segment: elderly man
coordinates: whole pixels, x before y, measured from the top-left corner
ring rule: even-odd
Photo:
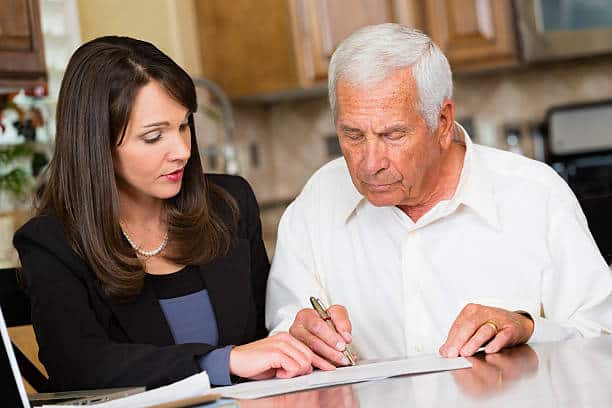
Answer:
[[[487,354],[526,341],[553,341],[579,336],[596,336],[612,328],[612,276],[592,238],[578,202],[564,181],[549,166],[514,154],[474,144],[465,131],[455,123],[451,72],[445,56],[426,35],[394,23],[363,28],[344,40],[333,55],[329,69],[329,97],[343,157],[324,166],[315,173],[281,219],[276,252],[268,284],[267,324],[270,331],[287,330],[337,366],[348,362],[341,352],[350,342],[360,358],[377,358],[437,352],[446,357],[470,356],[483,346]],[[326,300],[337,332],[329,328],[308,305],[310,295]]]

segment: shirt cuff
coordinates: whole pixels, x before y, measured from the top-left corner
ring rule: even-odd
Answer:
[[[533,343],[557,341],[561,341],[580,336],[580,332],[576,329],[572,327],[566,327],[542,317],[533,317],[534,326],[534,330],[532,335],[528,342],[529,343]]]
[[[202,369],[207,372],[211,385],[219,386],[232,385],[229,369],[229,359],[230,353],[234,346],[230,345],[222,348],[216,349],[201,357],[199,361],[199,364]]]

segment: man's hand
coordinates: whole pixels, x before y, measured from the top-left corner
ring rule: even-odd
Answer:
[[[453,370],[451,373],[460,390],[467,395],[478,399],[507,391],[522,378],[535,374],[538,368],[539,362],[537,355],[533,349],[527,345],[508,349],[496,354],[478,354],[473,357],[467,357],[473,367],[469,369]]]
[[[314,309],[303,309],[298,312],[294,322],[290,328],[289,331],[294,337],[305,344],[316,353],[336,365],[348,365],[349,361],[345,357],[342,352],[346,349],[347,344],[350,344],[352,339],[351,334],[352,327],[346,309],[340,305],[332,305],[327,311],[333,322],[338,332],[338,334],[331,328],[318,315]]]
[[[503,309],[475,304],[468,304],[463,309],[454,322],[450,330],[446,342],[438,349],[441,355],[446,357],[471,356],[481,347],[486,344],[485,353],[495,353],[504,348],[527,342],[533,333],[534,325],[532,320],[527,317],[515,312],[511,312]]]

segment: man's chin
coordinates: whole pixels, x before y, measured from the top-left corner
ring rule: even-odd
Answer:
[[[371,204],[377,207],[396,206],[401,200],[394,196],[394,194],[386,193],[378,193],[366,192],[365,197]]]

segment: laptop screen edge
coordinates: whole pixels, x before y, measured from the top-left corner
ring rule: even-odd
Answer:
[[[22,401],[23,407],[30,408],[29,402],[25,388],[17,362],[13,349],[1,308],[0,309],[0,330],[4,347],[6,351],[11,367],[14,379],[17,385],[20,397]]]

